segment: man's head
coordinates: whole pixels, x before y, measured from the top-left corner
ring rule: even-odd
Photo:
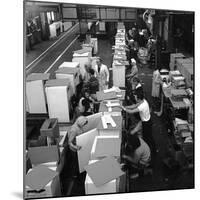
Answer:
[[[133,152],[141,145],[140,142],[139,138],[135,135],[130,135],[129,133],[128,140],[126,149],[126,153],[130,153]]]
[[[136,61],[133,57],[131,60],[131,65],[134,66],[136,65]]]
[[[80,128],[82,128],[88,123],[88,119],[86,118],[87,117],[81,116],[77,118],[76,123]]]
[[[90,75],[94,76],[95,72],[94,69],[90,68],[89,71]]]
[[[88,62],[84,64],[85,69],[88,73],[89,71],[92,66],[90,65],[92,64]]]
[[[96,62],[99,67],[102,63],[102,59],[101,58],[97,58],[96,61]]]
[[[82,93],[85,98],[89,98],[90,94],[89,89],[85,88],[84,88],[82,92]]]
[[[136,102],[139,102],[143,100],[144,98],[144,93],[142,89],[138,89],[137,91],[136,89],[136,93],[135,96]]]

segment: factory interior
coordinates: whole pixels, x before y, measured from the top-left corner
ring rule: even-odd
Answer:
[[[24,135],[24,199],[30,199],[95,195],[188,189],[194,189],[194,145],[195,141],[194,128],[194,23],[194,11],[170,10],[94,5],[52,2],[24,1]]]

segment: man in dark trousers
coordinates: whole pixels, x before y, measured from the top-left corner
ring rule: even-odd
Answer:
[[[152,134],[152,124],[150,110],[148,102],[144,99],[144,94],[142,90],[138,90],[136,93],[135,98],[136,96],[136,104],[134,104],[131,106],[126,107],[122,106],[121,107],[124,111],[130,114],[139,113],[142,123],[143,133],[143,137],[144,139],[150,147],[153,154],[154,153],[156,152],[156,148],[154,140]]]

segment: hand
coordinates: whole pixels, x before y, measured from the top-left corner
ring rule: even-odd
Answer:
[[[121,109],[126,112],[126,108],[123,106],[121,106]]]
[[[77,145],[76,147],[78,152],[82,147]]]
[[[122,154],[122,158],[127,159],[128,157],[128,156],[124,154],[123,156]]]

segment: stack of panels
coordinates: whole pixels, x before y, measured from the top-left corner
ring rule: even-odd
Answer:
[[[126,45],[125,38],[125,28],[124,29],[121,27],[125,27],[122,24],[118,24],[118,28],[117,33],[115,39],[115,47],[116,47],[114,52],[112,68],[113,68],[113,85],[119,87],[125,87],[125,68],[126,64],[124,63],[122,63],[127,60],[125,47],[122,47]],[[119,49],[118,51],[117,47],[121,47]]]
[[[170,56],[170,65],[169,63],[170,70],[175,70],[176,62],[177,59],[180,58],[184,58],[185,56],[181,53],[171,53]]]
[[[193,81],[194,77],[193,70],[194,69],[193,60],[192,58],[187,58],[183,59],[177,59],[177,68],[182,74],[185,78],[187,86],[188,87],[193,87]]]

